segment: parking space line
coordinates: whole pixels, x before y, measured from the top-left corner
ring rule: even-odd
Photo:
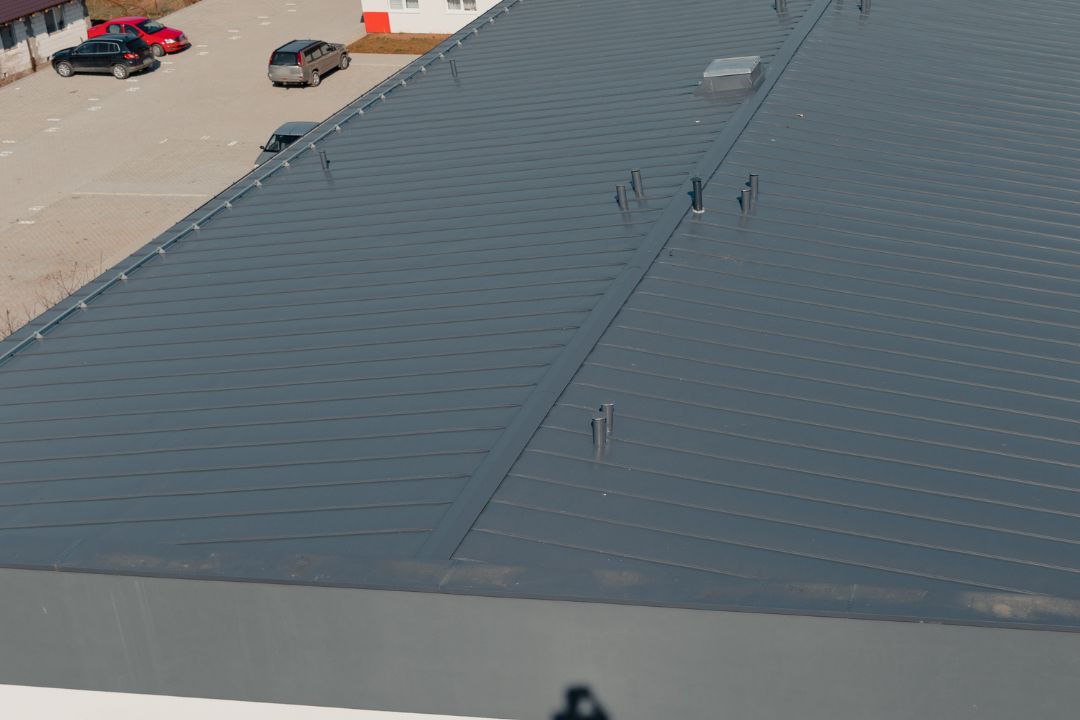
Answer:
[[[132,197],[163,197],[194,198],[209,197],[210,195],[206,193],[149,193],[127,192],[78,191],[73,191],[72,195],[99,196]]]

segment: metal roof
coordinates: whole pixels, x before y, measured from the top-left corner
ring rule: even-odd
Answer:
[[[34,14],[48,8],[58,6],[64,4],[68,0],[0,0],[0,23],[8,23],[14,20]]]
[[[458,67],[429,56],[313,134],[332,163],[328,174],[309,148],[289,149],[270,170],[124,279],[102,278],[91,301],[0,367],[0,544],[9,564],[309,581],[659,603],[1075,623],[1080,592],[1075,468],[1080,457],[1068,431],[1076,422],[1076,211],[1075,44],[1080,8],[1047,0],[1020,10],[1004,0],[964,4],[944,16],[931,0],[886,3],[792,2],[779,18],[769,2],[686,2],[669,7],[664,24],[651,22],[655,8],[609,1],[532,1],[500,4],[442,48]],[[718,100],[694,92],[703,70],[715,58],[760,55],[767,66],[765,83],[750,96]],[[600,457],[592,449],[587,423],[600,402],[616,403],[616,433]],[[612,195],[634,167],[644,173],[646,195],[621,212]],[[688,177],[707,177],[705,215],[687,215]],[[735,202],[749,172],[760,173],[762,192],[748,214]]]
[[[1007,2],[985,4],[951,22],[930,1],[875,4],[867,16],[838,2],[829,9],[707,186],[708,212],[687,215],[560,399],[456,555],[463,560],[619,567],[627,571],[658,565],[724,577],[946,592],[1004,592],[1080,598],[1080,504],[1077,383],[1080,187],[1076,171],[1080,140],[1075,121],[1079,75],[1072,71],[1080,15],[1074,5],[1043,4],[1039,13]],[[589,440],[589,419],[604,401],[616,403],[616,438],[598,459]],[[762,191],[749,214],[736,202],[750,172],[759,174]]]

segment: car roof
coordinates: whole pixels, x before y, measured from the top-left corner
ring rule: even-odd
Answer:
[[[324,41],[309,39],[295,39],[278,48],[274,51],[300,51],[314,44],[323,42]]]
[[[302,135],[308,132],[317,126],[318,122],[304,121],[290,121],[283,124],[274,131],[274,134],[287,135]]]
[[[92,38],[88,38],[84,43],[106,40],[121,42],[125,42],[140,39],[132,34],[122,33],[106,33]]]
[[[105,24],[116,22],[136,24],[148,20],[149,18],[145,16],[124,16],[122,17],[118,17],[105,21]]]

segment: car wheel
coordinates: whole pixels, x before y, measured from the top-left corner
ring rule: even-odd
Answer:
[[[343,54],[340,60],[339,65],[340,69],[343,70],[347,69],[350,63],[350,59],[348,55]]]
[[[310,78],[309,85],[312,87],[316,87],[321,84],[321,79],[318,71],[312,71],[311,80]]]
[[[74,74],[72,64],[65,62],[56,63],[55,70],[61,77],[70,77]]]
[[[158,44],[151,44],[151,51],[154,57],[159,58],[163,57],[165,55],[165,51],[162,45]]]
[[[130,74],[129,69],[125,65],[117,64],[112,67],[112,74],[115,78],[123,80],[127,78]]]

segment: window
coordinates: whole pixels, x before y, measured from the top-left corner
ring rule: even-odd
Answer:
[[[419,9],[419,0],[390,0],[390,9],[394,10],[407,9]]]
[[[475,12],[477,9],[476,0],[447,0],[448,9],[455,11],[471,11]]]
[[[63,10],[60,8],[50,8],[43,11],[47,32],[49,35],[59,30],[63,30],[66,24],[64,19]]]
[[[13,27],[9,24],[0,25],[0,46],[5,50],[10,49],[16,45]]]

